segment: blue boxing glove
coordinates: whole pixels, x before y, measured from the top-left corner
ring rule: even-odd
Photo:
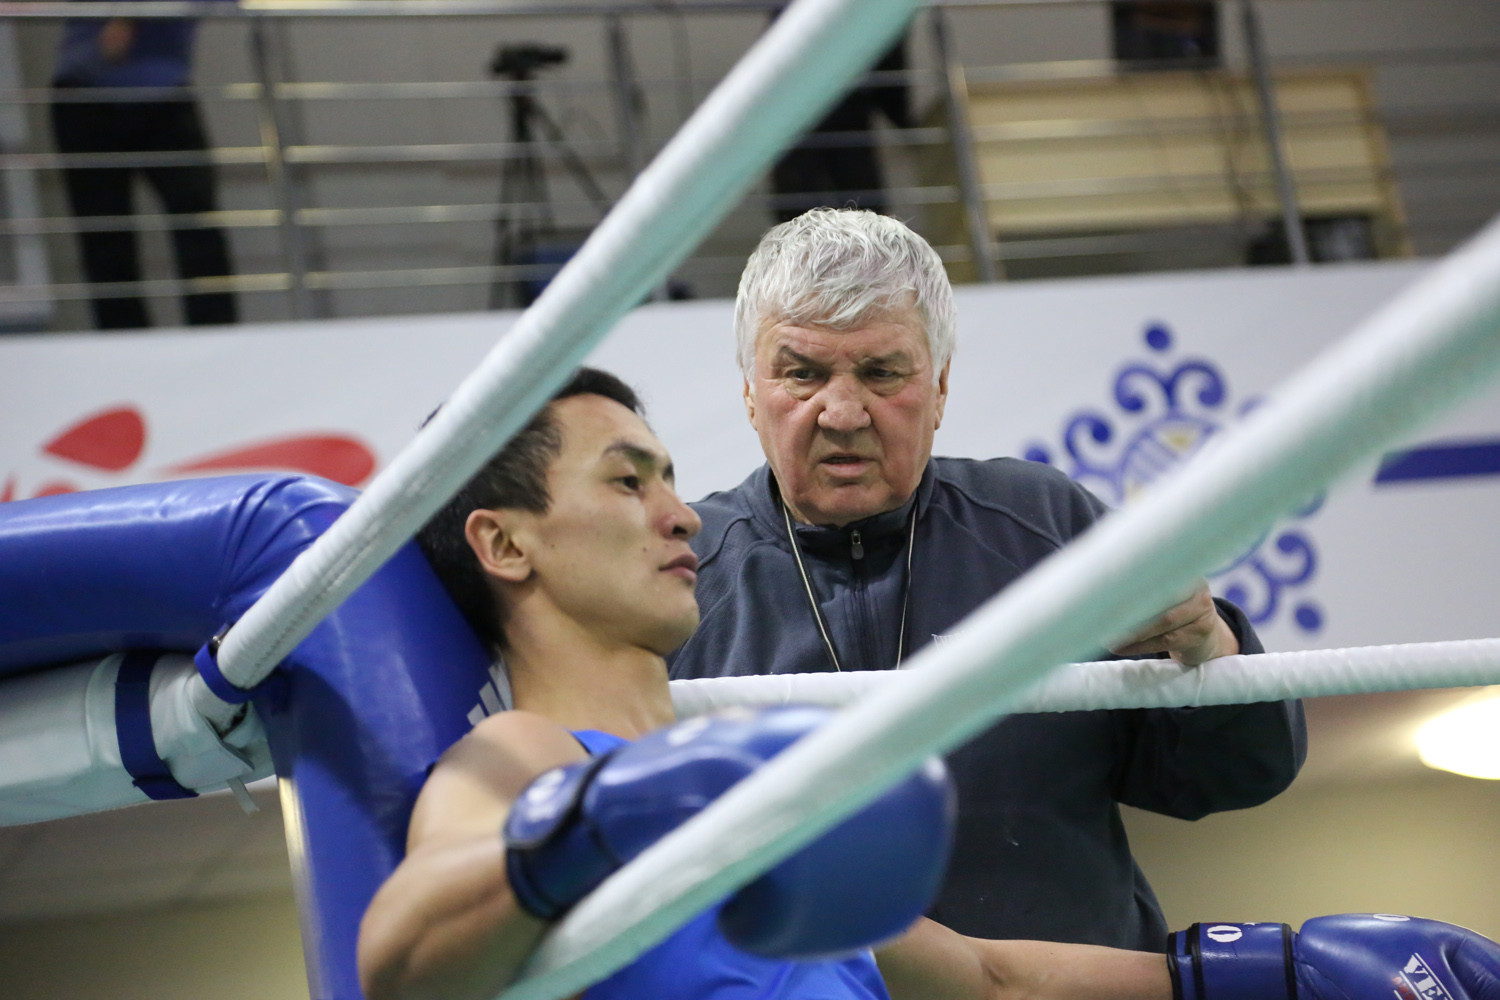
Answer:
[[[1169,936],[1167,953],[1175,1000],[1393,1000],[1500,1000],[1500,945],[1465,928],[1433,920],[1386,914],[1346,914],[1309,919],[1297,934],[1284,924],[1199,924]]]
[[[612,873],[833,714],[821,708],[793,707],[752,712],[734,711],[687,720],[595,758],[549,771],[535,779],[513,806],[504,828],[509,882],[521,907],[545,919],[556,919]],[[924,912],[941,883],[952,835],[955,808],[951,784],[940,760],[936,759],[730,897],[719,910],[719,927],[728,940],[748,952],[774,958],[811,958],[847,953],[894,937]]]

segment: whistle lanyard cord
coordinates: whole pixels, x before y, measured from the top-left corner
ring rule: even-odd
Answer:
[[[789,542],[818,628],[831,662],[836,672],[842,672],[842,667],[828,628],[804,564],[791,522],[788,506],[778,496],[778,504],[781,508]],[[906,559],[900,627],[897,652],[893,669],[899,668],[904,652],[904,643],[911,585],[911,570],[914,547],[917,503],[913,502],[911,515]]]

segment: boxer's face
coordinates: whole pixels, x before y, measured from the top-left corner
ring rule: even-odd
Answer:
[[[552,403],[554,416],[561,431],[562,448],[548,470],[549,509],[542,515],[525,514],[518,520],[517,543],[526,546],[532,587],[568,620],[601,639],[639,646],[664,655],[685,641],[697,625],[698,609],[694,594],[697,561],[687,541],[701,529],[701,520],[676,495],[670,456],[641,418],[620,404],[600,396],[582,395]]]
[[[934,382],[930,349],[915,309],[907,306],[857,329],[842,331],[777,322],[763,326],[757,338],[753,377],[743,389],[747,411],[790,511],[801,522],[838,526],[901,506],[913,494],[930,457],[934,433],[940,424],[947,393],[947,367]]]

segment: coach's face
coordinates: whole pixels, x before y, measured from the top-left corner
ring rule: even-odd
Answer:
[[[931,454],[934,433],[941,423],[947,392],[947,364],[935,381],[928,342],[914,307],[903,307],[850,331],[781,323],[764,324],[757,335],[753,374],[743,387],[746,408],[791,514],[800,522],[837,526],[900,507],[914,492]]]

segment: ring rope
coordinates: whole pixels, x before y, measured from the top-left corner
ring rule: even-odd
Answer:
[[[1096,661],[1064,665],[1051,672],[1016,699],[1009,711],[1024,713],[1227,705],[1335,695],[1500,685],[1500,638],[1484,639],[1224,656],[1191,669],[1166,659]],[[841,707],[855,702],[896,678],[894,671],[849,671],[692,679],[671,681],[671,696],[677,717],[684,718],[732,707],[771,707],[796,703]]]
[[[576,254],[452,396],[435,418],[366,488],[350,509],[303,553],[226,635],[217,655],[222,676],[241,689],[253,688],[326,616],[417,531],[545,402],[619,318],[661,283],[772,161],[891,41],[908,20],[918,0],[798,0],[758,41],[634,183]]]
[[[693,916],[758,875],[910,773],[931,753],[957,746],[1016,703],[1018,693],[1052,667],[1084,655],[1168,605],[1199,575],[1341,475],[1479,388],[1500,366],[1500,222],[1493,223],[1281,387],[1267,403],[1145,494],[1040,565],[977,611],[941,645],[928,646],[888,682],[791,747],[605,881],[544,938],[519,981],[503,994],[509,1000],[557,1000],[619,968]]]

